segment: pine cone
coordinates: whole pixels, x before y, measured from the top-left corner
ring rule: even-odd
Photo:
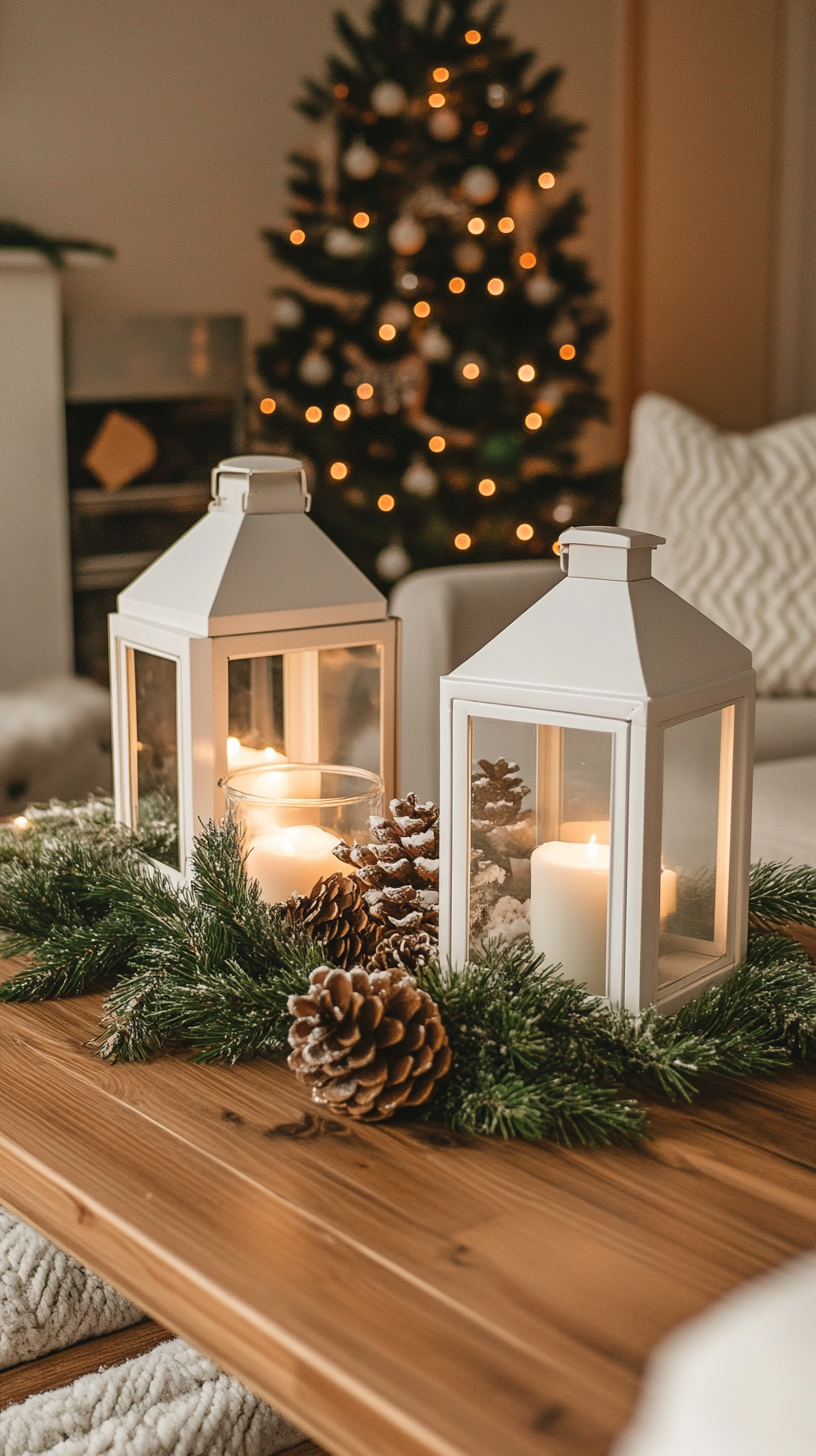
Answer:
[[[339,873],[318,880],[308,895],[294,894],[287,903],[287,917],[291,923],[304,926],[315,939],[323,943],[326,955],[333,965],[343,967],[354,966],[373,954],[382,932],[381,923],[371,918],[357,880]]]
[[[405,934],[395,932],[381,939],[374,954],[367,963],[368,971],[392,969],[400,969],[411,972],[437,960],[439,952],[437,940],[424,931],[414,934]]]
[[[447,1073],[452,1057],[438,1008],[429,995],[418,987],[415,979],[401,971],[386,970],[369,973],[358,967],[348,971],[323,967],[311,972],[309,993],[289,997],[288,1006],[295,1019],[288,1037],[293,1050],[287,1063],[310,1090],[313,1101],[337,1114],[368,1122],[384,1120],[402,1106],[417,1106],[429,1100],[437,1081]]]
[[[413,793],[404,798],[391,801],[391,819],[373,816],[368,820],[374,841],[366,845],[338,845],[333,851],[339,860],[353,866],[359,880],[367,887],[364,897],[370,913],[384,924],[386,934],[394,930],[412,934],[424,930],[435,935],[438,928],[438,882],[439,878],[438,809],[432,802],[421,804]]]
[[[488,830],[501,825],[515,824],[519,818],[522,799],[531,791],[522,782],[518,764],[508,761],[503,757],[494,762],[484,759],[478,761],[481,772],[472,775],[472,826],[474,830]]]

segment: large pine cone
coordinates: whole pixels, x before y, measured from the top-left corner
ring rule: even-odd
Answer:
[[[497,826],[514,824],[519,818],[523,799],[530,793],[529,788],[523,784],[518,764],[501,757],[495,762],[485,759],[478,760],[479,771],[472,774],[472,825],[474,830],[488,830]]]
[[[289,997],[288,1007],[295,1019],[289,1033],[289,1065],[311,1090],[312,1101],[338,1114],[369,1122],[387,1119],[401,1106],[417,1106],[429,1100],[437,1081],[447,1073],[451,1060],[450,1045],[433,998],[418,987],[415,979],[401,971],[378,971],[370,974],[358,967],[348,971],[323,967],[311,972],[309,993]]]
[[[365,899],[371,914],[383,921],[385,935],[395,930],[405,934],[425,930],[435,936],[438,928],[438,882],[439,878],[438,809],[432,802],[422,804],[413,793],[402,799],[394,799],[390,805],[392,819],[372,816],[369,821],[373,839],[370,844],[350,846],[339,844],[334,851],[337,858],[353,867],[360,881],[366,886]]]
[[[357,880],[338,873],[318,880],[308,895],[296,893],[287,901],[287,917],[291,923],[302,925],[324,946],[327,959],[334,965],[341,967],[355,966],[373,954],[382,932],[381,924],[371,918]]]
[[[439,953],[437,940],[425,931],[413,934],[404,934],[400,932],[394,932],[380,940],[374,954],[367,963],[367,970],[400,969],[411,972],[438,960]]]

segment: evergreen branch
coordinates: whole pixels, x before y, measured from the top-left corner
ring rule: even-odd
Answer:
[[[751,867],[749,898],[749,919],[753,929],[767,929],[792,924],[816,927],[816,868],[806,865],[795,866],[761,861]]]

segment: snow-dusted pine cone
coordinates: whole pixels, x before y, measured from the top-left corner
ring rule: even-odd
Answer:
[[[413,793],[402,799],[394,799],[390,805],[392,819],[373,816],[369,819],[373,842],[350,847],[342,843],[333,850],[337,858],[353,867],[359,879],[366,887],[364,897],[371,914],[383,923],[385,935],[397,930],[404,934],[424,930],[435,937],[438,927],[438,888],[439,866],[438,830],[439,810],[432,802],[422,804]]]
[[[311,1091],[312,1101],[338,1114],[369,1122],[385,1120],[401,1106],[417,1106],[429,1100],[437,1081],[448,1072],[452,1056],[436,1003],[404,971],[386,970],[369,973],[358,967],[348,971],[323,967],[311,972],[309,992],[289,997],[288,1007],[295,1019],[288,1036],[293,1049],[287,1063]]]
[[[369,970],[400,969],[411,972],[438,959],[438,941],[424,930],[414,934],[395,932],[382,938],[379,942],[375,952],[367,964]]]
[[[287,901],[287,916],[291,923],[302,925],[324,945],[327,958],[334,966],[345,967],[356,965],[373,954],[382,933],[381,924],[371,918],[357,879],[338,873],[319,880],[308,895],[296,893]]]
[[[478,760],[478,770],[472,774],[472,826],[474,830],[488,830],[500,825],[511,825],[519,819],[522,800],[531,791],[523,784],[518,764],[501,757],[495,763],[485,759]]]

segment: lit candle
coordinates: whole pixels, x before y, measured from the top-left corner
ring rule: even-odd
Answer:
[[[606,958],[609,845],[599,843],[593,834],[589,843],[546,842],[534,850],[531,857],[531,935],[535,952],[545,955],[548,964],[561,963],[563,974],[585,985],[589,994],[602,995],[606,993]]]
[[[264,901],[271,904],[280,903],[296,892],[307,895],[319,879],[342,871],[340,864],[331,851],[342,840],[337,836],[315,825],[297,825],[260,835],[250,843],[247,853],[247,874],[259,881]]]
[[[277,761],[286,762],[286,756],[273,748],[253,749],[243,744],[237,737],[229,736],[227,740],[227,753],[228,767],[230,771],[247,767],[260,767]]]
[[[675,871],[662,867],[660,883],[660,917],[661,927],[666,919],[676,911],[677,905],[677,875]]]

